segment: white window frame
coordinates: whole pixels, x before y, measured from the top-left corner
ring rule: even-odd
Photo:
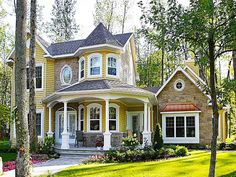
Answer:
[[[187,144],[197,144],[200,142],[199,137],[199,112],[190,112],[168,113],[164,113],[163,111],[162,116],[162,127],[163,131],[162,132],[163,136],[163,140],[165,144],[176,144],[180,143]],[[194,116],[195,118],[195,137],[186,137],[186,117],[190,117],[188,116]],[[185,137],[176,137],[176,117],[184,117],[184,121]],[[174,117],[174,137],[166,137],[166,117]]]
[[[35,88],[36,93],[38,91],[43,91],[44,87],[44,67],[43,63],[37,63],[36,62],[35,67],[37,67],[41,66],[42,68],[42,88],[36,88],[36,78],[34,78]],[[27,68],[29,68],[28,64],[26,67]],[[27,90],[28,93],[29,91],[29,89],[25,89]],[[26,78],[27,80],[27,75]]]
[[[37,109],[36,112],[36,114],[39,113],[41,114],[41,135],[37,137],[39,138],[43,138],[44,136],[44,110],[42,109]]]
[[[72,80],[73,74],[72,68],[68,65],[64,65],[61,70],[60,73],[60,79],[61,85],[70,85]],[[63,71],[67,66],[70,70],[71,72],[71,77],[69,83],[65,83],[64,80],[63,75],[62,77]]]
[[[116,121],[115,119],[116,123],[116,130],[108,130],[111,132],[119,132],[119,110],[120,106],[114,103],[110,103],[109,106],[110,109],[112,107],[116,109]],[[110,124],[110,119],[109,120],[109,126]],[[108,117],[110,118],[110,116]],[[112,118],[111,120],[113,120]]]
[[[78,74],[79,78],[78,80],[81,81],[85,79],[85,58],[83,57],[82,56],[79,60],[79,76]],[[81,68],[81,64],[83,60],[84,62],[84,71],[83,69],[84,73],[84,77],[81,77],[81,70],[82,72]]]
[[[98,53],[92,53],[94,54],[90,54],[88,57],[88,64],[87,68],[88,72],[88,78],[101,77],[102,77],[103,67],[102,65],[103,61],[102,63],[103,59],[102,54]],[[91,59],[94,57],[99,57],[100,59],[100,74],[98,75],[91,75],[90,73],[90,69]]]
[[[174,83],[174,89],[177,91],[183,91],[185,87],[185,82],[181,79],[177,79]],[[180,89],[176,87],[176,85],[178,82],[182,83],[182,88]]]
[[[77,119],[79,120],[78,125],[78,127],[79,125],[78,130],[82,131],[81,129],[81,109],[84,109],[84,116],[83,125],[85,125],[85,109],[83,105],[80,105],[78,108],[79,112],[78,113],[79,118]],[[85,131],[85,126],[83,126],[84,130],[82,130]]]
[[[87,108],[87,128],[88,132],[93,132],[98,133],[96,132],[102,132],[102,105],[97,103],[92,103],[88,105]],[[90,109],[96,107],[100,108],[100,112],[99,123],[99,129],[98,131],[96,130],[90,130]]]
[[[119,76],[120,61],[120,57],[119,56],[115,54],[110,53],[106,55],[106,75],[107,77],[118,78]],[[116,59],[116,75],[112,75],[108,74],[108,58],[111,57],[112,57]]]

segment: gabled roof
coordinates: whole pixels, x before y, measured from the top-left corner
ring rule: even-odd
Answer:
[[[157,90],[156,96],[158,96],[165,87],[172,79],[176,74],[176,73],[180,71],[181,72],[197,87],[198,87],[200,91],[210,99],[210,96],[205,93],[204,92],[200,85],[184,70],[179,66],[178,68],[177,66],[177,68],[168,79],[168,81],[167,79],[158,91]],[[201,79],[200,82],[202,82]],[[203,82],[202,84],[204,84]]]

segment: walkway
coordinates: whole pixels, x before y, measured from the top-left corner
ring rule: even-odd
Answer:
[[[33,167],[33,176],[39,176],[45,174],[53,174],[63,170],[68,167],[73,166],[79,164],[81,164],[83,160],[84,160],[89,157],[87,156],[81,156],[67,155],[63,155],[58,159],[54,159],[44,162],[40,164],[35,164]],[[2,176],[0,177],[15,177],[15,170],[14,170],[7,172]]]

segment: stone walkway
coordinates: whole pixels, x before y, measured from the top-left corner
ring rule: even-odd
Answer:
[[[63,170],[68,167],[73,166],[79,164],[81,164],[83,160],[87,159],[89,157],[87,156],[81,156],[67,155],[63,155],[58,159],[54,159],[44,162],[40,164],[35,164],[33,167],[33,176],[39,176],[45,174],[49,174],[47,173],[53,174]],[[0,177],[15,177],[15,170],[14,170],[7,172],[2,176]]]

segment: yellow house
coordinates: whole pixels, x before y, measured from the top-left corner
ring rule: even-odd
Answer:
[[[138,77],[136,62],[137,58],[135,48],[134,34],[130,33],[113,35],[100,23],[90,34],[86,39],[57,43],[49,44],[40,37],[36,36],[36,76],[35,80],[36,86],[36,105],[37,111],[36,122],[36,126],[38,137],[43,140],[45,136],[54,136],[58,149],[69,149],[74,146],[77,132],[83,132],[83,146],[90,147],[95,147],[98,138],[103,139],[103,149],[107,150],[112,147],[121,145],[122,138],[131,134],[135,134],[141,143],[146,142],[151,145],[153,132],[158,121],[162,124],[164,142],[174,144],[187,143],[196,144],[209,144],[211,133],[211,119],[212,115],[209,103],[210,98],[199,87],[196,82],[200,78],[188,67],[183,68],[178,68],[164,84],[161,88],[157,87],[143,89],[136,87],[136,81]],[[12,108],[15,104],[14,96],[15,94],[14,73],[13,72],[12,87]],[[11,130],[11,140],[14,145],[15,139],[15,127],[12,123]],[[11,64],[14,72],[14,49],[9,58],[9,65]],[[29,51],[29,41],[27,41],[27,54]],[[223,133],[225,136],[224,126],[220,125]]]

